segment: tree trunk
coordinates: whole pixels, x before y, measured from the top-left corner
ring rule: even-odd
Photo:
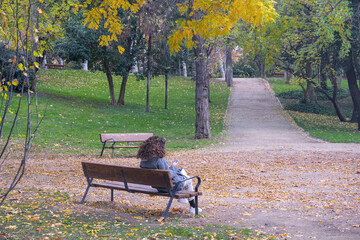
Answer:
[[[128,74],[125,74],[122,76],[122,80],[120,92],[118,100],[118,104],[121,105],[125,105],[124,99],[125,95],[126,86],[128,78]]]
[[[47,62],[45,50],[43,54],[43,59],[41,63],[40,64],[40,68],[43,69],[47,69],[47,65],[46,67]]]
[[[219,68],[221,75],[222,78],[225,78],[225,73],[224,66],[220,50],[217,48],[216,47],[216,51],[218,55],[219,61]]]
[[[136,74],[139,73],[138,64],[138,62],[136,61],[132,69],[132,73]]]
[[[88,60],[84,60],[81,64],[81,70],[86,71],[88,71]]]
[[[146,105],[146,112],[149,112],[149,99],[150,89],[151,71],[151,52],[152,36],[153,35],[149,34],[148,44],[147,55],[147,88]]]
[[[360,105],[360,93],[356,77],[356,75],[352,59],[352,51],[350,51],[347,63],[348,69],[346,69],[346,75],[348,82],[350,92],[354,107],[354,113],[356,113],[357,114],[353,116],[353,120],[355,120],[358,124],[358,131],[360,131],[360,119],[359,115]]]
[[[211,138],[210,126],[209,113],[209,101],[208,97],[209,91],[209,80],[207,70],[207,60],[206,62],[207,54],[206,49],[204,46],[204,39],[197,35],[196,34],[195,39],[197,43],[197,47],[195,48],[196,66],[196,89],[195,98],[196,118],[196,122],[195,139],[202,139]]]
[[[341,122],[345,122],[347,121],[345,117],[342,114],[340,109],[340,105],[338,103],[337,97],[337,93],[338,87],[337,89],[336,78],[333,85],[333,97],[329,96],[327,92],[321,88],[319,88],[319,92],[320,90],[332,103],[338,117]]]
[[[348,121],[351,123],[356,123],[357,122],[358,114],[357,110],[356,109],[354,105],[353,109],[352,116],[350,120]]]
[[[290,84],[291,74],[289,71],[285,71],[286,84]]]
[[[305,97],[306,103],[315,102],[317,101],[316,92],[315,94],[314,88],[311,81],[312,77],[312,67],[310,62],[306,63],[306,93]]]
[[[58,63],[58,64],[63,65],[64,65],[64,61],[61,57],[57,56],[56,59]],[[63,69],[63,67],[59,68],[62,69]]]
[[[232,53],[232,49],[226,47],[226,63],[225,61],[226,67],[225,76],[225,80],[228,86],[231,87],[233,86],[233,70]]]
[[[166,70],[165,75],[165,109],[168,109],[168,73]]]
[[[183,75],[183,77],[187,77],[187,68],[186,63],[183,59],[182,63]]]
[[[195,82],[196,80],[196,62],[194,61],[192,61],[192,76],[191,80]]]
[[[111,105],[115,105],[116,103],[114,91],[114,85],[112,76],[108,61],[106,58],[103,62],[104,69],[107,77],[109,89],[111,101]]]
[[[328,89],[327,82],[327,74],[328,76],[327,69],[324,67],[327,66],[329,65],[330,58],[329,60],[329,53],[327,52],[325,53],[323,53],[322,56],[320,64],[320,85],[322,89],[326,90]]]

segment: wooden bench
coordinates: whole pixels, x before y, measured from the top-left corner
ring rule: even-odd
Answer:
[[[138,145],[131,145],[132,142],[142,142],[153,136],[153,133],[115,133],[107,134],[103,133],[101,134],[100,135],[100,140],[103,145],[102,151],[101,152],[100,157],[102,156],[105,148],[111,148],[112,150],[112,157],[114,157],[114,149],[117,148],[137,148],[140,146]],[[119,142],[127,142],[127,145],[120,145],[122,146],[114,145]],[[107,142],[112,144],[110,146],[106,146]]]
[[[286,75],[282,72],[273,72],[271,75],[271,76],[276,77],[283,77]]]
[[[64,67],[64,65],[58,64],[45,64],[45,66],[51,69],[63,69]]]
[[[83,204],[90,187],[96,187],[107,188],[111,190],[111,201],[114,201],[114,189],[117,190],[126,191],[132,193],[139,193],[160,196],[168,197],[170,198],[164,214],[158,221],[162,221],[166,218],[172,203],[173,199],[195,197],[195,202],[196,206],[195,210],[195,214],[198,215],[198,196],[203,194],[198,191],[201,181],[200,177],[196,176],[186,179],[183,181],[194,178],[197,178],[197,183],[194,191],[186,191],[176,192],[178,185],[173,186],[171,179],[170,173],[168,170],[148,169],[115,165],[105,164],[86,162],[82,162],[83,169],[88,185],[81,201]],[[160,192],[153,187],[167,189],[167,192]],[[105,180],[107,181],[100,181]]]

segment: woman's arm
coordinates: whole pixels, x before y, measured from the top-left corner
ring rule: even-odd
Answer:
[[[165,158],[161,158],[159,159],[158,160],[157,165],[158,169],[169,170],[169,166],[167,160],[163,159]]]

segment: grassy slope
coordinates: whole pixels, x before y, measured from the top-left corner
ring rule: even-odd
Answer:
[[[318,114],[306,113],[291,111],[289,113],[300,127],[302,127],[305,131],[309,132],[311,136],[329,141],[329,142],[360,143],[360,135],[357,129],[357,123],[348,123],[340,122],[336,115],[330,116]],[[285,84],[285,79],[268,79],[269,82],[276,94],[277,94],[294,90],[301,90],[300,86],[296,84]],[[352,112],[352,104],[350,98],[347,98],[340,101],[342,111],[347,112]],[[321,105],[333,107],[328,100],[325,102],[320,102]],[[278,98],[284,106],[289,102],[285,99]],[[347,89],[347,82],[342,80],[342,87]]]
[[[100,152],[101,144],[99,140],[99,133],[111,133],[150,132],[168,138],[168,149],[192,148],[213,143],[219,138],[224,127],[223,119],[227,104],[229,90],[224,83],[211,83],[211,98],[210,111],[212,140],[194,140],[195,124],[194,96],[195,90],[195,84],[189,80],[175,77],[169,79],[169,95],[168,110],[164,109],[164,78],[156,77],[152,80],[150,94],[150,113],[145,112],[146,98],[146,81],[137,81],[131,76],[128,81],[125,100],[125,106],[113,106],[109,104],[110,100],[106,76],[101,72],[87,72],[76,70],[49,70],[40,72],[38,84],[40,110],[44,110],[47,104],[47,111],[36,140],[37,145],[53,150],[62,149],[79,152]],[[116,98],[119,93],[121,78],[114,76]]]

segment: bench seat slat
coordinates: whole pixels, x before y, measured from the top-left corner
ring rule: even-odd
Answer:
[[[152,188],[151,186],[135,184],[128,184],[128,187],[130,191],[138,193],[150,194],[151,195],[166,196],[170,197],[169,193],[160,192],[159,193],[157,189]],[[92,184],[92,186],[119,190],[127,191],[123,183],[119,182],[106,182],[102,183],[98,183]],[[189,197],[202,195],[202,192],[185,191],[185,190],[180,193],[175,193],[175,198],[189,198]]]
[[[117,142],[142,142],[146,140],[154,134],[150,133],[123,133],[125,134],[117,133],[110,133],[108,134],[100,134],[101,142],[113,142],[114,140]]]
[[[113,149],[117,148],[121,149],[119,148],[139,148],[139,147],[137,144],[136,146],[134,145],[132,146],[106,146],[103,148],[109,148]]]

